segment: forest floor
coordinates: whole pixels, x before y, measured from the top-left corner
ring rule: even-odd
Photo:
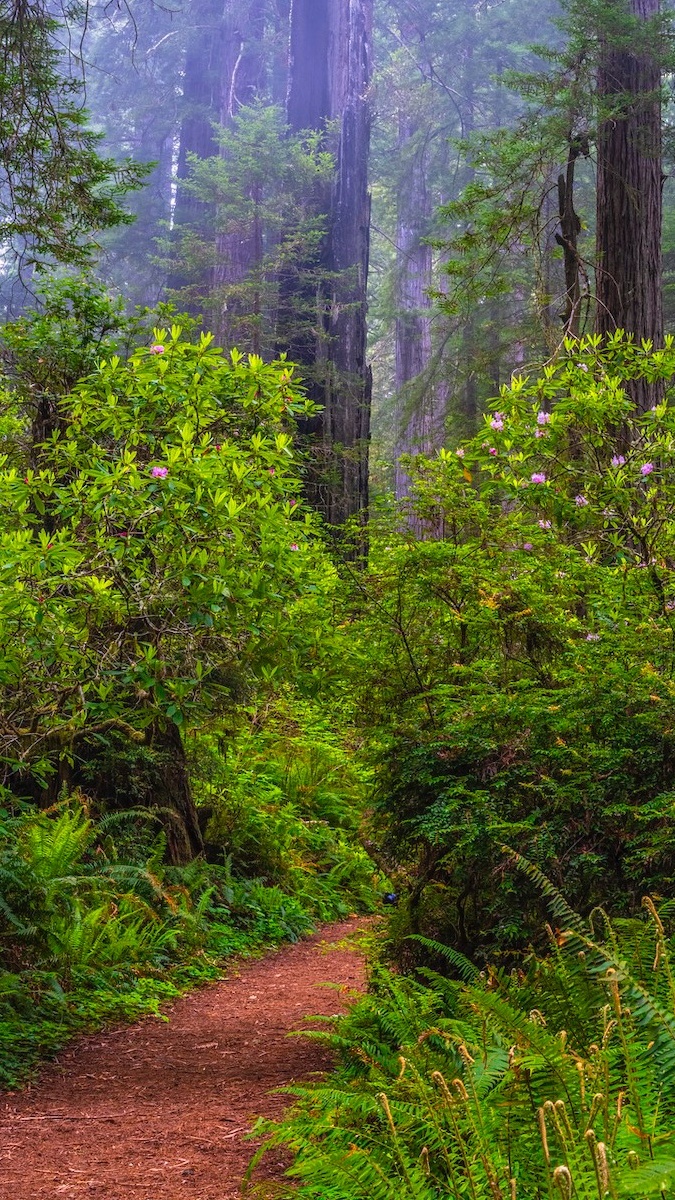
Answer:
[[[347,942],[371,923],[365,918],[327,927],[309,939],[233,968],[224,980],[181,998],[168,1010],[169,1022],[150,1018],[130,1027],[81,1038],[58,1056],[29,1090],[0,1097],[0,1200],[234,1200],[240,1196],[240,1184],[255,1147],[245,1136],[257,1116],[279,1117],[290,1101],[286,1095],[271,1095],[272,1090],[330,1068],[330,1060],[322,1043],[287,1035],[307,1026],[307,1014],[328,1016],[342,1009],[350,993],[364,988],[364,959],[356,944]],[[277,1150],[269,1155],[257,1178],[280,1178],[285,1164]],[[339,991],[320,986],[329,983],[338,985]]]

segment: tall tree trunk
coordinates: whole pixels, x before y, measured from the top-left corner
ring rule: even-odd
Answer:
[[[597,332],[606,335],[622,328],[639,342],[646,338],[659,347],[663,340],[662,271],[661,231],[662,223],[662,128],[660,94],[661,73],[657,54],[641,48],[636,52],[608,40],[600,59],[598,86],[600,103],[610,107],[610,113],[600,126],[598,145],[597,230]],[[659,0],[629,0],[629,10],[636,19],[646,22],[659,16]],[[635,389],[636,403],[643,408],[650,404],[654,388],[642,382]]]
[[[428,293],[432,280],[432,248],[423,240],[428,231],[431,214],[431,203],[426,180],[425,145],[424,141],[414,149],[409,171],[399,185],[397,223],[397,281],[395,339],[395,382],[397,398],[395,460],[395,491],[399,498],[407,493],[410,479],[398,461],[402,454],[430,452],[437,440],[436,419],[433,393],[416,394],[415,381],[419,381],[424,389],[423,375],[430,363],[432,354],[431,303]],[[419,140],[417,122],[401,110],[398,121],[398,147],[401,158],[409,154],[413,140]]]
[[[263,251],[260,224],[257,220],[251,232],[245,235],[238,231],[217,230],[216,239],[216,263],[213,275],[213,289],[222,294],[219,318],[216,325],[218,339],[225,347],[240,344],[243,336],[245,349],[259,353],[259,304],[251,301],[250,291],[245,290],[243,297],[237,295],[240,285],[262,266]],[[261,92],[265,73],[262,50],[265,22],[266,0],[248,0],[244,17],[240,22],[243,33],[231,23],[229,41],[230,53],[225,55],[221,88],[221,108],[219,119],[223,126],[231,125],[240,109],[253,103]],[[260,199],[250,192],[251,199],[255,202]]]
[[[369,255],[370,209],[368,174],[371,116],[368,90],[370,85],[373,0],[293,0],[291,11],[291,59],[287,110],[289,124],[294,131],[311,128],[325,133],[328,121],[337,123],[336,170],[333,188],[317,195],[317,213],[326,216],[326,236],[312,263],[307,264],[293,289],[304,316],[305,327],[290,339],[289,354],[313,372],[311,392],[323,406],[322,414],[307,430],[315,440],[315,456],[308,483],[308,496],[331,525],[340,525],[355,514],[365,522],[368,502],[368,446],[370,430],[371,375],[366,358],[366,296]],[[314,302],[313,329],[306,321]],[[291,297],[284,299],[288,310]]]
[[[244,264],[249,265],[249,250],[232,244],[228,248],[216,238],[216,207],[192,195],[180,184],[190,177],[190,156],[202,159],[217,156],[220,150],[213,123],[228,124],[242,103],[251,103],[257,92],[261,63],[258,43],[262,39],[264,0],[250,0],[243,4],[233,0],[200,0],[194,7],[196,33],[186,55],[183,91],[183,108],[177,169],[177,193],[174,214],[174,227],[178,236],[188,230],[213,248],[214,265],[203,280],[194,280],[189,270],[177,268],[168,280],[169,288],[181,288],[192,283],[196,294],[194,307],[201,309],[201,297],[223,282],[223,260],[232,260],[232,275],[240,279]]]
[[[183,115],[181,123],[177,172],[177,192],[174,213],[174,225],[178,228],[188,226],[207,233],[213,226],[213,213],[211,207],[191,195],[180,185],[190,174],[189,158],[192,154],[204,159],[218,153],[212,122],[219,119],[222,111],[222,78],[225,45],[233,31],[227,26],[227,17],[223,13],[223,0],[199,0],[194,6],[195,34],[186,54],[182,101]]]
[[[190,782],[186,756],[179,728],[173,722],[156,720],[148,731],[144,743],[132,742],[125,731],[109,730],[105,738],[84,736],[69,745],[67,754],[54,753],[54,770],[47,780],[35,777],[28,768],[10,779],[9,785],[21,798],[29,797],[43,809],[58,803],[65,787],[68,792],[81,791],[92,800],[98,814],[142,807],[157,811],[157,818],[166,835],[166,859],[174,865],[184,865],[200,854],[204,848]]]
[[[581,295],[580,259],[578,251],[578,241],[582,226],[581,221],[575,209],[575,185],[576,163],[582,149],[578,141],[570,135],[569,141],[568,158],[565,171],[558,176],[558,205],[560,224],[560,232],[556,234],[556,241],[563,251],[565,286],[565,308],[563,316],[563,329],[566,336],[578,338],[581,324]]]
[[[157,756],[157,771],[147,803],[149,807],[156,807],[161,810],[160,818],[164,826],[166,837],[166,850],[168,861],[175,865],[183,865],[191,861],[203,851],[204,847],[191,787],[185,751],[179,728],[171,721],[153,728],[151,745]]]

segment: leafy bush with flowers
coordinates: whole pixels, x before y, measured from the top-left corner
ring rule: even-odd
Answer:
[[[300,463],[293,446],[294,419],[312,408],[293,384],[292,370],[283,360],[271,364],[218,350],[206,334],[194,345],[176,328],[155,330],[151,347],[139,349],[126,360],[111,354],[58,403],[56,418],[47,439],[34,443],[25,397],[7,387],[2,397],[8,432],[0,465],[0,752],[5,784],[21,794],[29,778],[44,784],[88,742],[118,734],[128,745],[143,744],[158,727],[175,731],[171,745],[179,753],[181,725],[228,707],[282,670],[294,650],[290,608],[321,574],[311,540],[312,522],[300,500]]]
[[[504,869],[504,844],[525,853],[582,910],[604,901],[619,916],[636,910],[644,893],[671,895],[675,874],[675,412],[668,399],[675,359],[672,341],[658,353],[617,336],[611,341],[568,342],[563,355],[535,377],[514,378],[476,438],[435,458],[408,461],[414,485],[403,514],[380,526],[368,572],[352,579],[352,601],[344,622],[351,678],[370,737],[378,779],[377,834],[405,899],[393,923],[393,938],[403,958],[417,953],[404,938],[412,929],[456,944],[470,954],[514,953],[541,929],[541,902]],[[631,380],[653,384],[654,407],[638,412],[631,399]]]

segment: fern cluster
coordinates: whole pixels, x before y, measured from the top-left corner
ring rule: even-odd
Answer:
[[[371,993],[325,1035],[338,1058],[338,1071],[327,1081],[292,1090],[298,1102],[283,1124],[267,1127],[268,1144],[289,1146],[296,1155],[289,1182],[274,1194],[314,1200],[451,1200],[640,1200],[675,1193],[675,947],[669,928],[673,904],[658,907],[646,899],[644,918],[611,924],[600,909],[584,923],[549,886],[556,928],[549,928],[551,951],[545,958],[532,957],[525,970],[510,973],[489,969],[480,973],[453,951],[445,952],[459,981],[425,968],[415,979],[377,971]],[[537,870],[525,865],[535,882],[541,882]]]
[[[17,815],[0,814],[0,1088],[21,1082],[38,1059],[60,1047],[78,1029],[93,1027],[110,1020],[132,1020],[178,995],[184,986],[219,976],[223,958],[284,941],[295,941],[312,930],[317,916],[336,915],[336,898],[344,905],[330,863],[311,876],[297,868],[297,876],[279,878],[245,877],[230,856],[220,864],[197,860],[184,869],[165,865],[164,833],[157,834],[157,812],[136,808],[91,819],[85,798],[75,796],[44,812],[27,807]]]

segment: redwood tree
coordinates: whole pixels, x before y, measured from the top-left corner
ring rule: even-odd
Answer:
[[[215,126],[219,124],[227,126],[242,104],[252,104],[258,93],[261,71],[259,47],[264,27],[264,0],[201,0],[194,6],[195,32],[186,54],[183,82],[182,113],[177,170],[178,185],[173,224],[179,237],[186,233],[214,242],[213,268],[206,288],[240,278],[249,267],[254,248],[216,236],[216,214],[214,206],[196,197],[191,189],[180,185],[190,178],[192,157],[207,159],[219,154],[219,146]],[[169,287],[182,288],[189,280],[179,266],[169,278]],[[203,295],[205,282],[200,278],[197,290]]]
[[[597,150],[598,168],[597,207],[597,331],[605,335],[620,329],[660,346],[663,336],[662,275],[662,155],[661,74],[656,26],[659,14],[659,0],[616,0],[616,14],[619,19],[627,13],[635,19],[616,35],[611,31],[600,54],[598,77],[598,96],[601,108]],[[636,401],[644,406],[649,398],[649,388],[644,384]]]
[[[300,273],[299,288],[315,287],[316,322],[312,337],[304,333],[301,344],[289,349],[313,374],[312,388],[324,411],[315,430],[315,451],[309,486],[310,497],[332,525],[339,525],[355,513],[365,519],[368,501],[368,445],[370,429],[371,378],[366,356],[366,295],[369,255],[370,209],[368,175],[371,117],[368,89],[370,85],[373,0],[293,0],[291,11],[291,61],[287,112],[290,128],[322,130],[335,154],[336,168],[333,186],[317,194],[317,205],[326,215],[326,237],[316,256],[315,272]]]

